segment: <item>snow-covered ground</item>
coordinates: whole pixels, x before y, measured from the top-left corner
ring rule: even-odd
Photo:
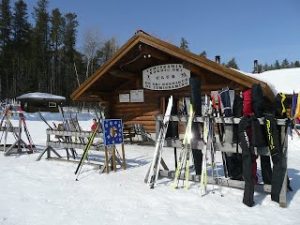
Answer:
[[[152,224],[156,225],[165,224],[179,225],[186,224],[231,224],[247,225],[257,224],[261,225],[268,224],[294,225],[299,223],[300,201],[300,139],[296,136],[294,140],[290,140],[289,151],[288,170],[294,192],[288,193],[288,208],[280,208],[278,204],[270,200],[270,196],[260,193],[255,193],[255,206],[250,208],[242,204],[243,191],[229,188],[222,188],[224,197],[219,196],[218,192],[201,197],[198,184],[193,184],[189,190],[182,189],[174,190],[171,186],[171,181],[167,179],[160,179],[155,189],[150,189],[143,181],[153,154],[154,146],[126,145],[125,147],[128,169],[106,174],[101,174],[90,166],[84,166],[78,182],[74,174],[77,164],[57,161],[49,161],[44,158],[40,161],[36,161],[38,154],[6,156],[0,151],[0,225],[53,225],[57,224],[70,225],[81,225],[86,224],[91,225]],[[34,141],[40,149],[44,148],[46,140],[46,125],[40,121],[28,121],[28,126]],[[164,159],[168,162],[173,162],[172,149],[164,149]],[[92,121],[80,121],[82,128],[88,129]]]

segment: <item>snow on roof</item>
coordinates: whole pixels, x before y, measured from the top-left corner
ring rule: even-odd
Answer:
[[[34,92],[33,93],[29,93],[21,95],[22,96],[17,97],[17,100],[29,100],[27,99],[36,100],[51,100],[56,101],[54,100],[61,101],[65,101],[66,99],[65,97],[51,94],[48,93]]]
[[[275,95],[280,92],[287,94],[293,94],[293,92],[297,92],[296,93],[300,92],[300,68],[290,68],[286,69],[282,69],[267,71],[260,73],[254,73],[256,74],[239,71],[240,72],[248,76],[255,78],[264,82],[268,84],[273,91]]]

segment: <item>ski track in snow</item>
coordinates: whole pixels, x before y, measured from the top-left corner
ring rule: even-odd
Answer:
[[[128,165],[128,169],[101,175],[94,167],[85,165],[79,177],[79,181],[75,181],[74,172],[78,164],[43,159],[36,161],[38,154],[5,156],[0,151],[0,225],[51,225],[60,224],[69,225],[95,224],[124,225],[141,224],[150,225],[170,224],[174,225],[189,224],[241,224],[245,225],[256,224],[262,225],[267,224],[297,224],[299,220],[300,204],[299,190],[300,186],[300,138],[295,136],[293,140],[289,140],[288,165],[293,192],[288,193],[288,208],[280,208],[278,204],[271,201],[270,196],[260,193],[255,193],[254,199],[256,203],[254,207],[250,208],[242,204],[243,191],[226,187],[220,188],[225,197],[220,196],[219,187],[215,186],[216,190],[214,194],[210,192],[201,198],[199,185],[192,183],[190,190],[180,189],[176,190],[171,187],[172,182],[168,179],[160,179],[155,189],[150,189],[143,181],[146,172],[152,159],[154,146],[125,145],[126,156]],[[39,121],[27,121],[28,127],[34,142],[40,149],[44,148],[46,140],[46,125]],[[173,169],[173,149],[166,148],[163,153],[163,157],[169,166]],[[92,121],[79,121],[84,130],[89,128]],[[9,137],[9,141],[13,141],[13,137]],[[209,184],[208,191],[213,188]]]

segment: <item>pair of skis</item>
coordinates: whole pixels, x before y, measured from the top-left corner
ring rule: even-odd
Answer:
[[[96,128],[93,132],[88,139],[88,141],[86,145],[81,158],[77,167],[75,171],[75,175],[77,175],[76,177],[76,181],[78,181],[78,178],[80,174],[83,164],[84,160],[87,158],[88,152],[91,146],[92,145],[99,128],[99,122]]]
[[[153,159],[151,164],[147,172],[144,181],[151,187],[149,188],[154,188],[154,186],[157,181],[159,173],[160,164],[162,159],[162,155],[163,147],[170,119],[172,106],[173,106],[173,98],[174,97],[170,96],[168,102],[167,108],[164,117],[159,133],[156,143]]]
[[[175,171],[175,175],[173,183],[173,187],[176,188],[180,187],[179,186],[179,182],[182,172],[185,167],[185,180],[184,185],[185,189],[189,189],[189,177],[190,173],[189,169],[190,165],[191,143],[192,135],[192,124],[194,116],[194,111],[192,106],[190,103],[189,110],[189,118],[187,124],[182,147],[179,157],[179,161],[177,167]]]
[[[207,194],[208,174],[207,176],[208,166],[207,162],[208,160],[208,156],[210,153],[211,174],[213,181],[213,182],[218,179],[219,179],[218,169],[216,167],[215,158],[214,137],[214,126],[215,126],[213,122],[214,120],[212,110],[213,110],[212,103],[207,95],[205,96],[204,113],[203,134],[203,153],[202,170],[200,180],[200,192],[202,196],[206,195]],[[220,190],[220,194],[222,198],[224,196],[223,195]],[[214,183],[213,186],[212,193],[214,193]]]
[[[210,143],[208,143],[211,130],[209,113],[210,107],[210,102],[207,95],[205,96],[204,113],[203,133],[203,138],[202,136],[203,142],[203,154],[202,167],[200,181],[200,185],[201,193],[202,195],[206,194],[207,190],[208,177],[207,174],[207,168],[208,150],[209,146],[210,148]]]
[[[78,178],[80,174],[81,170],[82,169],[84,160],[86,159],[88,155],[88,150],[89,152],[90,148],[94,141],[96,135],[99,131],[100,126],[105,118],[103,109],[101,108],[99,108],[100,114],[98,114],[96,107],[95,109],[95,114],[98,120],[98,122],[96,128],[88,138],[88,142],[86,144],[85,148],[84,148],[82,156],[75,171],[75,175],[77,175],[76,177],[76,181],[78,181]]]

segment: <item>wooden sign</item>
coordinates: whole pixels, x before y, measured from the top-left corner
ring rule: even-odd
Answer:
[[[189,85],[190,71],[190,70],[185,69],[182,64],[166,64],[164,65],[154,66],[143,70],[143,87],[147,89],[154,90],[169,90],[178,89]]]

